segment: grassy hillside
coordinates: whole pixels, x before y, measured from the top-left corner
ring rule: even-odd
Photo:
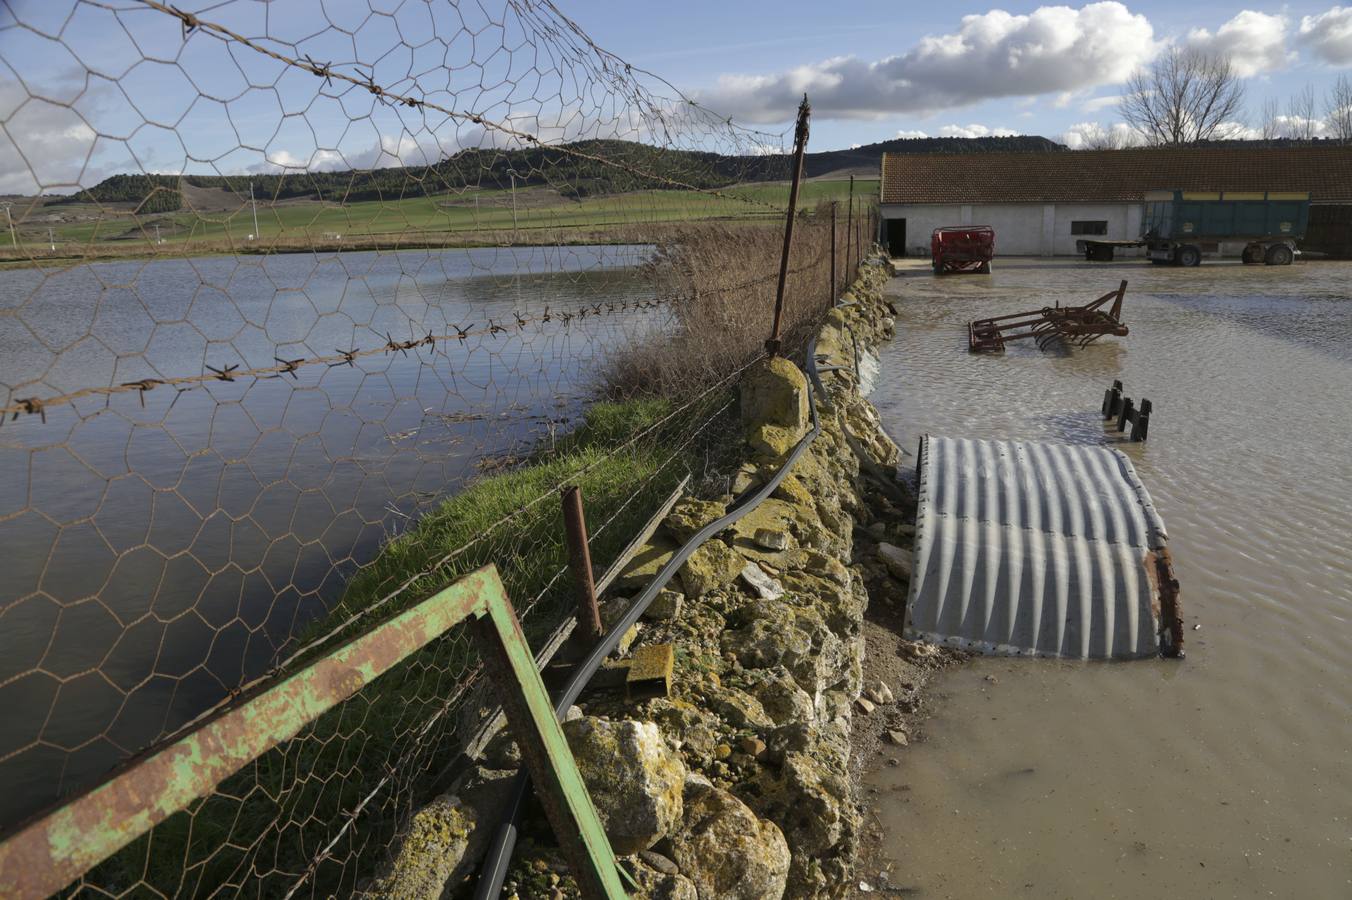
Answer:
[[[21,258],[73,259],[106,256],[286,251],[315,247],[329,249],[401,246],[406,247],[651,240],[650,226],[713,220],[779,220],[788,200],[787,182],[751,182],[724,187],[717,194],[665,189],[569,197],[547,186],[466,189],[450,193],[348,202],[259,198],[256,213],[248,197],[215,188],[185,187],[181,209],[150,212],[145,204],[66,201],[29,208],[20,219]],[[805,181],[800,193],[800,208],[810,209],[825,200],[848,201],[849,183],[838,178]],[[855,179],[855,201],[865,204],[878,195],[877,179]],[[164,191],[162,185],[154,185],[157,197]]]

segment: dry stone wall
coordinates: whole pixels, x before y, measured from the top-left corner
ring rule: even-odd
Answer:
[[[769,499],[694,553],[660,604],[650,608],[632,644],[673,643],[676,661],[671,696],[635,704],[601,694],[583,708],[589,717],[653,722],[687,772],[682,819],[637,859],[651,894],[670,897],[825,898],[849,894],[860,822],[849,774],[851,719],[861,692],[862,624],[868,598],[860,572],[848,566],[867,477],[894,478],[899,453],[857,385],[855,360],[892,336],[893,323],[881,290],[889,272],[870,261],[816,337],[827,397],[817,400],[822,432]],[[748,457],[731,486],[736,495],[765,483],[809,428],[807,379],[800,368],[783,358],[765,361],[749,372],[741,388],[740,406]],[[723,515],[735,497],[679,502],[633,569],[633,594],[638,592],[648,571],[704,525]],[[582,764],[584,778],[603,786],[611,776],[606,766]]]
[[[822,431],[767,500],[694,553],[622,643],[623,653],[647,644],[672,643],[675,660],[671,696],[632,702],[617,692],[594,691],[573,712],[564,729],[616,853],[625,854],[646,896],[681,900],[831,898],[849,895],[861,823],[849,771],[852,717],[861,699],[864,613],[869,601],[861,571],[848,565],[869,479],[894,481],[898,452],[857,382],[858,358],[892,336],[893,322],[881,289],[889,273],[881,259],[867,261],[816,337],[826,396],[816,398]],[[778,357],[753,366],[740,386],[740,411],[747,457],[723,498],[681,500],[613,587],[605,618],[614,621],[686,539],[727,512],[735,497],[766,483],[810,427],[807,378],[794,362]],[[504,734],[456,796],[441,799],[416,820],[418,836],[371,894],[428,898],[426,868],[453,875],[448,891],[470,866],[500,811],[465,800],[471,794],[490,805],[517,759]],[[541,885],[515,884],[517,896],[560,895],[556,873]]]

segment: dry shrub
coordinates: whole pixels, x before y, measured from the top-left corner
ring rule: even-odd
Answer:
[[[675,297],[675,329],[655,335],[615,354],[603,377],[607,395],[623,398],[646,394],[678,396],[702,389],[728,375],[763,353],[771,331],[783,237],[783,221],[772,223],[702,223],[689,226],[660,244],[648,266],[660,296]],[[830,207],[824,204],[814,212],[801,214],[795,226],[785,290],[781,334],[784,354],[796,353],[805,343],[809,332],[831,306]],[[845,227],[843,212],[837,227],[837,287],[848,281],[845,254]]]

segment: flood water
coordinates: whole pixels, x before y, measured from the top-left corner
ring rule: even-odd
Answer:
[[[1154,402],[1148,443],[1118,445],[1132,460],[1165,521],[1184,603],[1187,660],[1102,663],[982,659],[939,677],[935,714],[898,766],[869,775],[894,868],[889,881],[926,897],[1352,897],[1352,264],[1312,263],[1283,268],[1212,264],[1196,269],[1007,259],[990,276],[935,278],[925,269],[906,270],[888,289],[899,310],[897,339],[883,351],[875,403],[912,464],[919,434],[1100,444],[1120,440],[1097,416],[1104,390],[1120,378],[1127,396]],[[969,355],[964,325],[970,319],[1093,299],[1129,279],[1123,316],[1132,333],[1063,355],[1014,344],[1002,357]]]
[[[347,578],[422,512],[474,478],[569,430],[596,390],[598,372],[610,353],[665,325],[669,309],[633,306],[654,296],[638,267],[651,248],[633,246],[488,249],[127,261],[53,270],[0,270],[0,396],[6,403],[149,378],[165,379],[321,357],[279,377],[239,377],[78,399],[5,421],[0,439],[0,760],[0,827],[97,778],[117,761],[173,729],[285,658],[292,638],[340,597]],[[416,340],[432,333],[436,344],[381,351],[385,343]],[[335,363],[334,354],[374,348],[375,353]]]

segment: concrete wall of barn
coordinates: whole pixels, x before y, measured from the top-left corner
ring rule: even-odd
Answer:
[[[980,224],[989,225],[996,230],[996,256],[1077,256],[1076,240],[1095,236],[1071,234],[1072,221],[1107,221],[1107,234],[1098,237],[1113,240],[1133,240],[1138,238],[1143,211],[1140,203],[1114,203],[1058,203],[924,204],[883,204],[881,208],[883,240],[888,233],[886,222],[891,219],[906,219],[905,255],[928,257],[930,236],[934,228],[947,225]],[[1118,257],[1140,255],[1139,249],[1118,250]]]

